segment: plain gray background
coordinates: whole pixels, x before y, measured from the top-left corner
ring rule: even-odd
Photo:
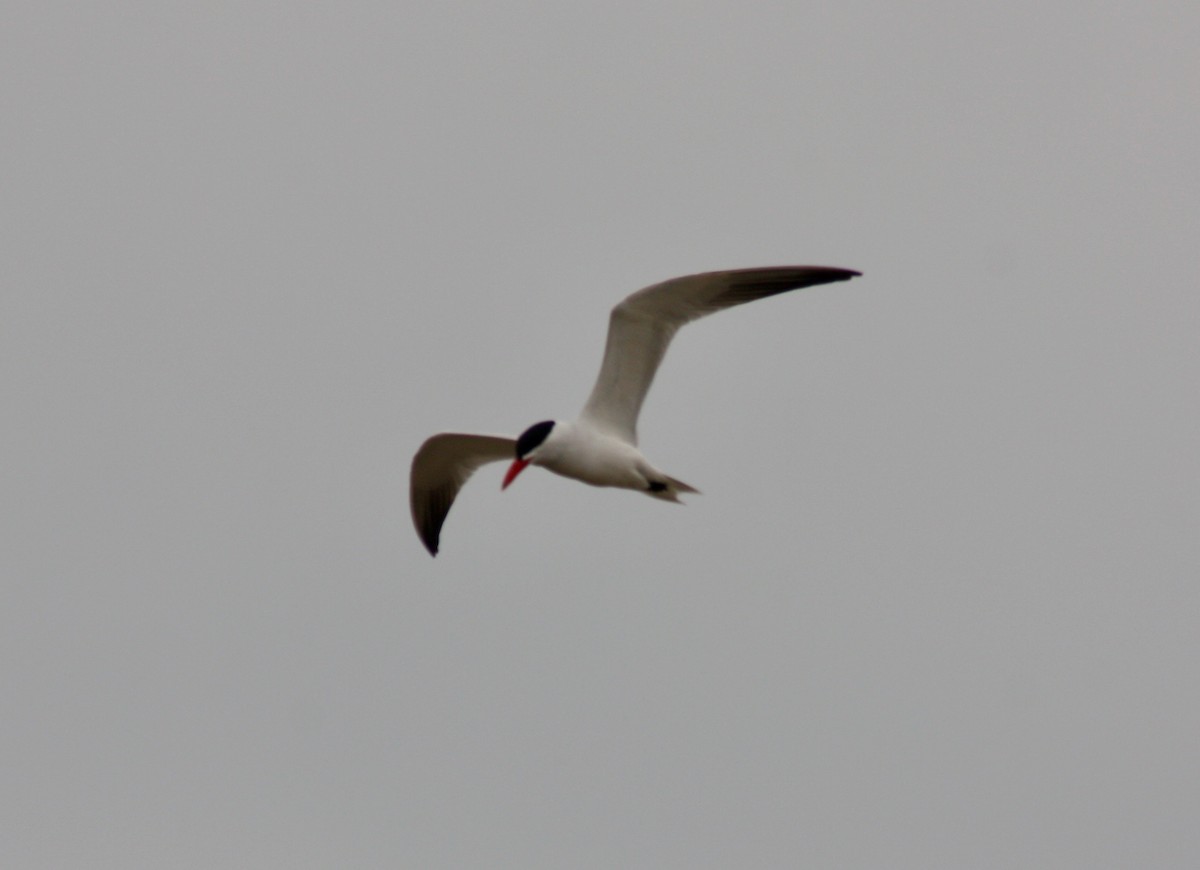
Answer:
[[[15,3],[0,34],[3,449],[1,863],[6,867],[1010,867],[1189,867],[1200,863],[1200,432],[1197,252],[1200,229],[1200,7],[1188,2],[606,3]],[[754,304],[686,328],[645,405],[641,444],[653,462],[703,490],[684,509],[531,471],[501,495],[499,465],[480,473],[453,508],[436,561],[422,550],[407,515],[407,464],[423,437],[443,429],[515,434],[534,421],[577,413],[599,364],[608,308],[643,285],[688,272],[793,262],[857,267],[866,277]]]

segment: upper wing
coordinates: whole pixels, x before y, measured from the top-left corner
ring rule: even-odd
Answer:
[[[421,540],[432,555],[437,555],[441,528],[459,490],[477,468],[491,462],[515,458],[515,439],[501,436],[449,433],[441,433],[431,437],[424,442],[413,458],[410,480],[410,502],[414,524]]]
[[[862,273],[842,268],[812,266],[784,266],[711,272],[672,279],[640,290],[623,300],[612,310],[603,362],[595,385],[580,417],[635,444],[637,418],[656,371],[676,331],[686,323],[723,309],[795,289],[849,279]]]

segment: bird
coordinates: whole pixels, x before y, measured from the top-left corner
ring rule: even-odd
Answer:
[[[611,311],[604,355],[596,382],[579,416],[573,420],[547,420],[533,424],[515,439],[508,436],[447,432],[428,437],[413,456],[410,478],[410,507],[417,534],[432,557],[438,554],[442,527],[460,489],[478,468],[489,463],[512,460],[500,487],[504,491],[530,464],[594,486],[631,489],[664,501],[679,503],[679,494],[698,493],[697,489],[659,470],[637,449],[637,420],[657,370],[676,332],[685,324],[718,311],[801,288],[852,279],[863,273],[850,269],[820,266],[772,266],[707,272],[673,278],[638,290],[618,303]]]

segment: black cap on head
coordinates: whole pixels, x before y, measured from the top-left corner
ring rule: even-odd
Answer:
[[[531,426],[520,435],[516,443],[516,457],[521,460],[542,444],[548,436],[555,424],[554,421],[543,421]]]

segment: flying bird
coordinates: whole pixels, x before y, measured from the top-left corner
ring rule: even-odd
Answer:
[[[679,493],[698,493],[693,487],[656,469],[637,448],[636,423],[645,397],[672,338],[681,326],[717,311],[800,288],[851,279],[862,273],[848,269],[817,266],[782,266],[710,272],[675,278],[638,290],[615,306],[611,312],[605,351],[598,378],[580,416],[572,421],[547,420],[530,426],[518,437],[443,432],[426,439],[413,458],[410,481],[410,504],[417,533],[432,556],[438,553],[441,528],[460,489],[478,468],[493,461],[512,460],[501,486],[505,490],[529,464],[593,485],[631,489],[665,501],[678,502]]]

